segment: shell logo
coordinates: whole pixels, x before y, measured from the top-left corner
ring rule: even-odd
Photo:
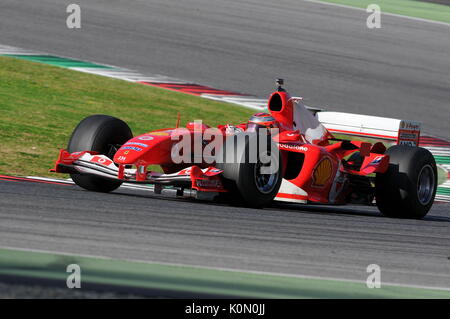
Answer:
[[[332,173],[332,164],[330,159],[328,158],[324,158],[316,167],[316,168],[313,174],[313,185],[321,187],[325,186],[331,177]]]

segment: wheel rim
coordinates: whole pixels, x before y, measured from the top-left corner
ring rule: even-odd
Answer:
[[[258,161],[255,165],[255,170],[254,174],[256,187],[257,187],[258,191],[264,194],[267,194],[272,192],[276,186],[277,185],[278,177],[279,174],[277,170],[277,172],[273,174],[262,174],[260,170],[264,167],[270,167],[270,163],[268,164],[264,164],[258,160]]]
[[[430,165],[425,165],[421,170],[419,174],[417,187],[417,191],[419,202],[423,205],[427,205],[431,200],[433,196],[434,190],[434,180],[435,178],[433,170]]]

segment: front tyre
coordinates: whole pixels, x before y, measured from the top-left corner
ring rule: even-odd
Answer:
[[[390,163],[387,172],[376,174],[376,203],[381,213],[390,217],[421,219],[427,214],[433,204],[437,186],[437,169],[434,157],[429,151],[423,148],[401,145],[397,145],[388,149],[386,153],[390,156]]]
[[[74,130],[68,144],[68,151],[71,153],[81,151],[94,151],[107,156],[113,158],[118,146],[122,145],[127,141],[132,138],[132,133],[128,125],[123,121],[117,118],[105,115],[92,115],[82,120]],[[118,188],[122,183],[121,181],[111,180],[91,175],[71,174],[72,180],[79,186],[87,190],[99,192],[110,192]]]
[[[277,146],[272,140],[270,136],[261,136],[252,134],[245,136],[247,133],[239,133],[226,139],[224,146],[217,156],[220,160],[216,163],[216,167],[223,170],[222,176],[225,185],[230,192],[229,196],[232,203],[248,207],[259,208],[266,206],[272,201],[278,192],[282,181],[282,176],[281,157]],[[259,138],[267,138],[266,143],[259,144]],[[260,145],[266,145],[268,149],[263,149]],[[228,158],[228,154],[234,154]]]

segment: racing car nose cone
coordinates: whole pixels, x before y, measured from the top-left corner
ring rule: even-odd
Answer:
[[[150,164],[154,157],[158,157],[159,161],[165,159],[163,155],[168,152],[161,152],[163,148],[168,148],[165,142],[170,141],[170,132],[154,132],[141,135],[134,138],[125,143],[116,153],[114,157],[114,162],[118,164],[134,164],[138,161],[142,162],[142,164]],[[170,154],[170,147],[168,151]]]

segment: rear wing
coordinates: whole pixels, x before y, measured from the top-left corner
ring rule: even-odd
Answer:
[[[326,128],[331,133],[356,136],[379,139],[394,142],[400,145],[404,145],[419,146],[421,123],[413,121],[363,115],[347,113],[322,111],[315,114],[318,119]]]

